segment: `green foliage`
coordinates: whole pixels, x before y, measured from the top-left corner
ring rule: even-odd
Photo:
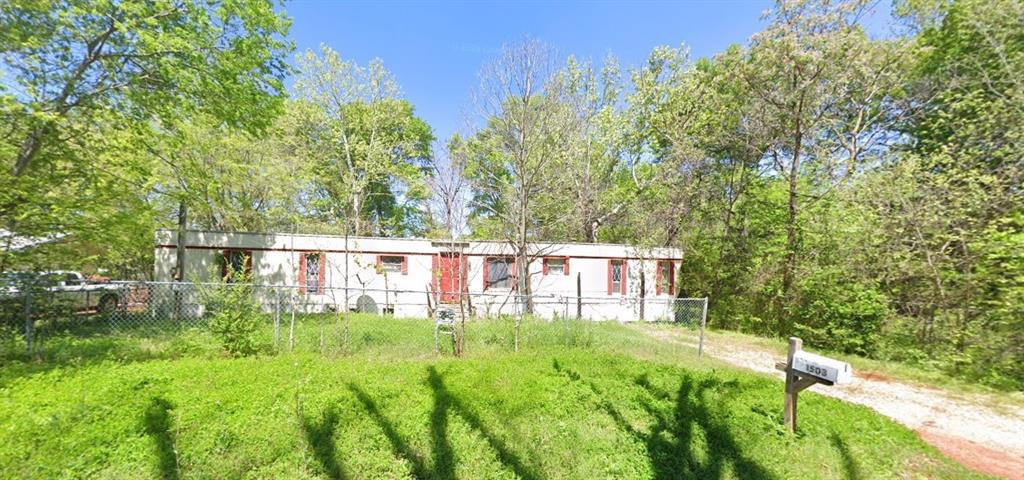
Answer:
[[[374,59],[365,67],[343,59],[337,52],[323,45],[319,54],[309,50],[298,57],[299,68],[296,89],[307,123],[299,138],[309,155],[302,159],[311,162],[308,174],[310,216],[324,223],[350,225],[352,234],[386,236],[422,235],[429,221],[424,216],[424,205],[431,195],[427,182],[433,167],[431,144],[434,138],[431,126],[415,115],[413,104],[402,98],[397,82],[380,59]]]
[[[262,327],[267,321],[260,311],[260,306],[255,296],[251,275],[243,272],[236,272],[228,265],[228,275],[219,282],[200,286],[198,294],[206,308],[205,315],[208,320],[209,329],[220,342],[225,351],[233,356],[249,356],[258,353],[263,346],[259,334]]]
[[[845,277],[844,273],[835,268],[816,271],[798,281],[798,304],[788,313],[794,317],[794,332],[810,345],[840,352],[869,356],[875,353],[884,324],[891,314],[888,307],[888,298],[877,291]]]
[[[5,382],[0,412],[0,474],[4,477],[160,478],[265,476],[278,478],[365,477],[409,478],[713,478],[977,478],[927,446],[911,431],[869,409],[810,393],[801,396],[801,434],[790,436],[781,427],[778,380],[698,360],[692,351],[660,350],[666,345],[619,324],[594,324],[601,349],[574,349],[559,345],[538,348],[528,355],[489,351],[458,359],[410,358],[399,350],[384,359],[362,356],[338,359],[301,354],[233,359],[184,359],[123,365],[104,363],[30,375]]]
[[[112,267],[138,275],[148,256],[140,246],[151,241],[155,215],[148,200],[169,192],[153,191],[155,159],[149,149],[163,138],[175,135],[176,126],[204,114],[224,125],[256,130],[268,124],[284,93],[282,80],[287,68],[282,57],[291,47],[284,38],[290,22],[269,2],[173,0],[138,1],[48,0],[14,0],[0,10],[0,121],[6,129],[0,145],[0,228],[25,237],[65,234],[69,249],[51,249],[44,259],[32,252],[17,257],[0,248],[0,269],[79,266]]]
[[[838,351],[913,362],[1002,388],[1021,389],[1019,265],[1009,254],[1021,229],[1018,219],[1024,173],[1023,126],[1024,31],[1022,3],[1011,1],[898,1],[898,13],[911,27],[904,36],[883,40],[869,38],[857,20],[867,2],[779,1],[768,17],[771,23],[746,46],[734,46],[711,58],[690,61],[685,48],[653,50],[647,65],[633,73],[634,92],[628,99],[636,150],[654,156],[655,179],[635,200],[634,214],[608,229],[630,243],[653,240],[682,247],[685,253],[679,284],[684,295],[710,297],[710,324],[773,336],[802,335],[809,344]]]
[[[977,307],[985,312],[982,321],[972,324],[968,334],[972,339],[965,355],[971,362],[962,368],[969,374],[983,379],[987,383],[1010,389],[1024,390],[1024,254],[1024,211],[1017,210],[990,227],[975,248],[985,253],[975,273],[985,281],[984,291],[989,292],[977,302]]]
[[[258,353],[261,346],[257,341],[257,334],[261,323],[265,323],[265,319],[259,314],[259,308],[252,296],[252,289],[241,285],[236,285],[220,289],[217,294],[206,296],[209,319],[209,328],[220,341],[228,353],[235,356],[246,356]]]
[[[0,119],[5,128],[0,155],[0,228],[14,238],[60,236],[60,241],[16,253],[0,247],[0,269],[107,268],[115,276],[144,276],[152,270],[152,227],[169,225],[181,206],[190,213],[186,226],[222,230],[280,230],[408,237],[441,231],[431,200],[441,200],[446,232],[510,242],[524,269],[532,255],[531,241],[601,241],[682,248],[685,257],[677,284],[682,295],[710,297],[710,325],[774,336],[803,335],[809,344],[868,356],[909,361],[1008,389],[1024,389],[1021,187],[1024,182],[1024,3],[1016,0],[899,0],[893,8],[906,29],[887,39],[872,38],[860,22],[870,1],[780,0],[767,15],[768,25],[745,45],[733,45],[709,58],[691,59],[686,46],[654,48],[645,64],[623,75],[613,57],[599,67],[572,57],[557,65],[548,47],[533,39],[507,46],[481,73],[479,129],[447,143],[456,191],[436,188],[433,135],[379,58],[360,66],[327,47],[299,55],[294,99],[284,100],[287,19],[269,1],[14,1],[0,11]],[[218,327],[235,354],[255,350],[248,321],[220,307]],[[507,322],[495,322],[487,334],[493,345],[508,345]],[[349,344],[373,344],[381,334],[368,329]],[[246,295],[213,301],[243,306]],[[469,203],[468,213],[448,207]]]

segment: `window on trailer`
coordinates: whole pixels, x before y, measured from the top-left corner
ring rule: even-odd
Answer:
[[[544,275],[563,275],[567,274],[567,257],[549,257],[544,259]]]
[[[486,288],[509,289],[512,287],[512,273],[514,261],[511,257],[489,257],[487,260]]]
[[[306,291],[311,292],[316,292],[321,289],[320,280],[322,265],[322,253],[305,253],[305,281]]]
[[[380,263],[383,271],[391,273],[402,273],[405,260],[405,256],[389,256],[385,255],[380,257]]]
[[[609,261],[609,294],[618,293],[625,294],[625,261],[620,259],[614,259]]]
[[[241,280],[243,276],[251,273],[251,266],[252,252],[248,250],[225,250],[222,255],[222,276],[226,282],[232,283],[236,281]]]

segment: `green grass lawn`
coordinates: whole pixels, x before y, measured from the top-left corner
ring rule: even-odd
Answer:
[[[717,478],[970,478],[974,477],[924,444],[910,431],[867,409],[809,393],[801,396],[800,433],[790,436],[781,427],[782,384],[770,377],[738,371],[696,356],[692,350],[652,339],[630,327],[613,324],[568,324],[529,322],[524,325],[520,352],[511,352],[510,326],[506,321],[478,325],[467,332],[467,356],[433,355],[433,338],[428,322],[412,322],[383,329],[378,318],[358,317],[350,321],[348,350],[318,354],[323,318],[301,319],[294,351],[239,359],[225,358],[201,329],[154,338],[127,336],[104,340],[117,346],[98,349],[86,338],[63,344],[63,357],[48,349],[29,359],[6,358],[0,377],[0,478]],[[61,344],[55,336],[47,348]]]

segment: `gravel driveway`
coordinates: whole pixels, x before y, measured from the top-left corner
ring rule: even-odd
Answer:
[[[855,371],[853,383],[831,387],[816,385],[809,388],[817,393],[868,406],[917,432],[921,438],[951,458],[976,471],[1015,480],[1024,480],[1024,408],[1011,405],[1001,405],[999,411],[985,405],[985,399],[962,393],[954,394],[940,388],[908,384],[868,372]],[[775,362],[785,358],[776,352],[754,345],[739,345],[726,342],[707,342],[705,346],[705,353],[733,365],[783,378],[784,374],[774,369]],[[663,340],[696,346],[692,333],[675,329],[648,327],[643,330],[650,335]]]

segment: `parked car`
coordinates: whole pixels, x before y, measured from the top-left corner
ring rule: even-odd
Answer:
[[[119,304],[119,285],[102,282],[91,282],[82,273],[75,271],[50,271],[40,273],[18,272],[7,272],[0,280],[0,293],[6,300],[10,300],[23,297],[22,292],[33,290],[53,294],[54,298],[65,302],[73,309],[79,311],[85,311],[108,312],[116,310]]]

